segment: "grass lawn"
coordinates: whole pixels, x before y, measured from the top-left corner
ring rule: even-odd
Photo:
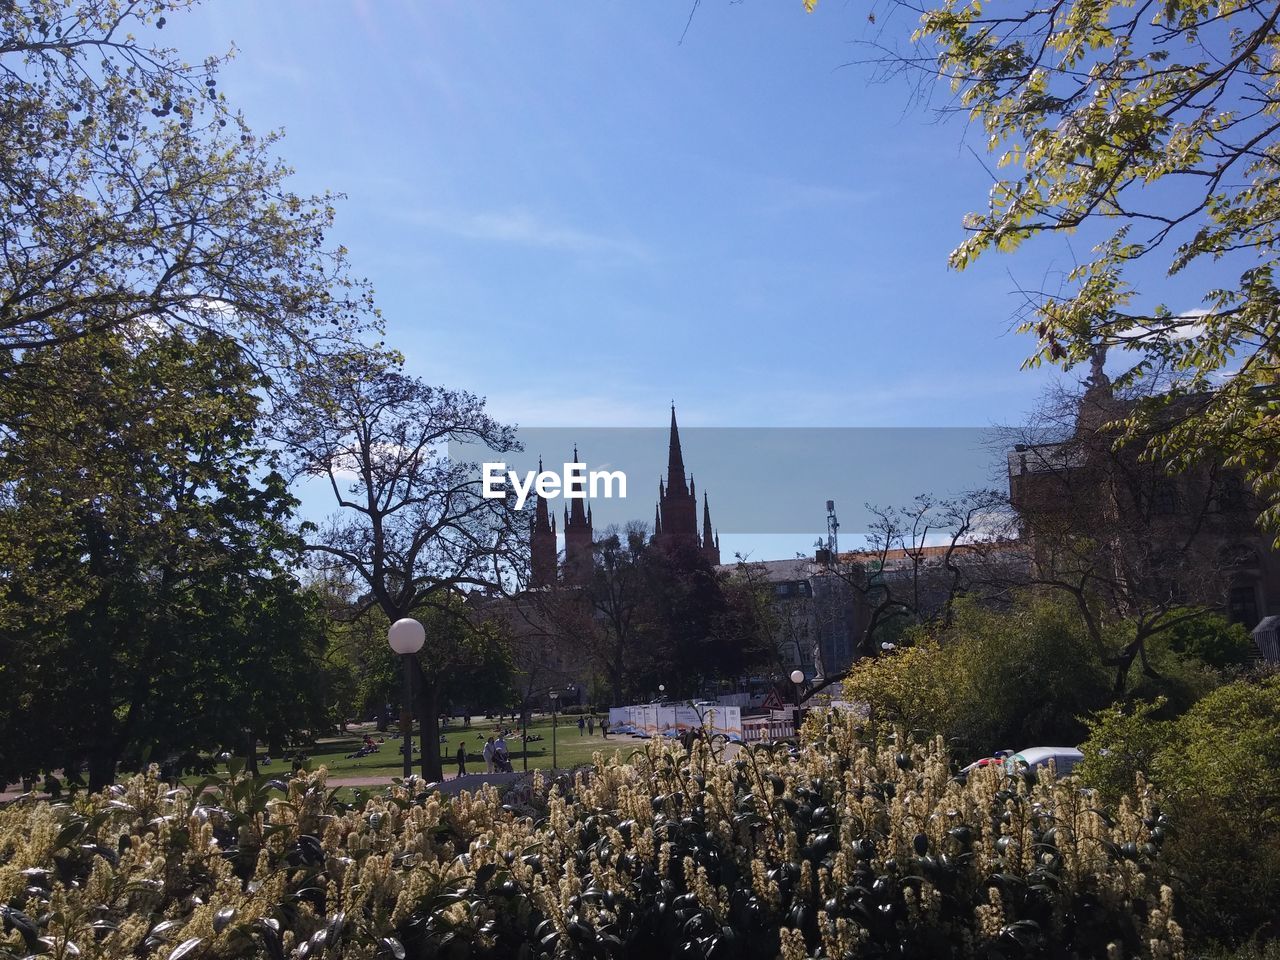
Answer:
[[[377,753],[358,759],[347,759],[347,755],[356,751],[367,731],[377,740],[379,736],[371,723],[352,726],[348,735],[319,739],[310,754],[313,769],[324,764],[331,779],[363,777],[399,776],[402,769],[401,741],[391,739],[390,730]],[[642,745],[644,741],[627,736],[611,735],[607,740],[602,737],[598,725],[594,736],[578,733],[576,717],[562,718],[557,721],[556,742],[556,761],[559,768],[566,768],[590,762],[593,752],[621,750],[624,755]],[[468,752],[467,773],[484,773],[481,753],[486,737],[495,731],[495,722],[475,717],[469,730],[455,724],[444,729],[441,750],[446,774],[456,772],[455,756],[459,742],[465,742]],[[529,735],[540,735],[544,739],[528,743],[528,769],[549,769],[552,765],[552,723],[550,717],[537,717],[529,726]],[[518,735],[506,739],[513,767],[517,771],[524,769],[524,755]],[[276,762],[269,766],[260,768],[260,772],[269,776],[276,772]],[[420,770],[420,754],[414,750],[414,771]],[[415,748],[418,742],[415,727]]]

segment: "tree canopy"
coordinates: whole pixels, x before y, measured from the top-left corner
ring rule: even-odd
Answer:
[[[922,6],[891,0],[893,8],[920,17],[909,55],[890,49],[873,59],[885,69],[949,81],[953,96],[945,109],[963,112],[984,132],[999,164],[985,209],[966,216],[967,236],[951,254],[951,265],[961,270],[987,251],[1013,251],[1031,237],[1082,233],[1093,253],[1075,266],[1061,290],[1028,291],[1020,328],[1038,339],[1028,364],[1055,363],[1067,367],[1096,357],[1108,346],[1131,354],[1118,383],[1151,394],[1125,421],[1135,436],[1159,422],[1143,442],[1151,455],[1183,464],[1211,455],[1243,468],[1268,507],[1262,521],[1280,531],[1280,295],[1275,278],[1275,211],[1280,202],[1280,102],[1276,6],[1225,0],[1005,0],[947,0]],[[1201,302],[1172,302],[1160,272],[1200,291]]]
[[[335,197],[296,195],[286,184],[291,171],[273,153],[280,134],[256,135],[217,89],[217,73],[226,58],[214,56],[192,66],[155,41],[167,15],[191,6],[192,0],[21,0],[0,4],[0,231],[0,349],[12,364],[30,350],[109,330],[135,330],[140,323],[234,334],[259,363],[286,370],[302,355],[334,342],[348,343],[375,315],[368,286],[348,275],[345,251],[327,240]]]
[[[302,548],[289,523],[296,503],[271,465],[257,434],[260,377],[234,341],[209,333],[191,337],[152,331],[147,337],[100,333],[34,351],[24,372],[57,370],[66,390],[15,390],[13,380],[0,380],[0,401],[13,415],[0,442],[0,569],[0,644],[3,648],[2,700],[18,711],[5,718],[5,740],[20,747],[7,753],[0,778],[87,758],[93,786],[110,784],[119,760],[150,745],[181,750],[242,743],[247,728],[280,734],[312,724],[309,665],[323,641],[289,571]],[[271,705],[262,694],[269,690],[283,702]],[[18,724],[41,736],[17,736]]]

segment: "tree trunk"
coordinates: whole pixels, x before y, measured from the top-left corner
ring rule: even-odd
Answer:
[[[103,744],[93,749],[89,755],[89,790],[95,792],[105,789],[115,782],[117,759],[116,752],[107,745]]]
[[[246,754],[246,772],[250,775],[256,777],[258,773],[256,754],[257,745],[258,741],[256,731],[251,729],[246,732],[246,740],[245,744]]]

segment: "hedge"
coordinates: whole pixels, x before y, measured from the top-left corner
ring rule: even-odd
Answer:
[[[57,805],[23,802],[0,811],[0,894],[4,924],[0,955],[175,960],[240,957],[307,958],[765,957],[1180,957],[1183,946],[1168,892],[1150,871],[1165,825],[1148,790],[1104,812],[1073,783],[1002,781],[994,770],[983,770],[962,784],[951,779],[943,745],[871,740],[850,718],[810,718],[813,742],[795,758],[785,749],[754,748],[725,763],[703,742],[686,755],[669,745],[651,744],[628,759],[598,755],[592,767],[552,783],[536,776],[525,794],[500,797],[492,787],[447,801],[412,781],[351,805],[340,802],[320,771],[283,782],[231,777],[188,790],[141,775],[102,794]]]

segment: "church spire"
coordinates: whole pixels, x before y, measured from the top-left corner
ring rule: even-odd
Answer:
[[[535,516],[531,532],[530,549],[530,585],[535,588],[552,586],[556,579],[557,557],[554,517],[550,517],[546,499],[535,494]],[[539,472],[543,471],[540,457],[539,462]]]
[[[545,532],[551,530],[548,509],[546,499],[535,494],[536,500],[534,528],[536,532]],[[538,471],[540,475],[543,471],[543,466],[541,456],[539,459]]]
[[[672,493],[685,494],[687,490],[682,453],[674,404],[673,402],[671,409],[667,490]]]
[[[702,543],[704,550],[710,550],[714,544],[714,535],[709,510],[709,503],[707,496],[704,490],[703,528]]]

